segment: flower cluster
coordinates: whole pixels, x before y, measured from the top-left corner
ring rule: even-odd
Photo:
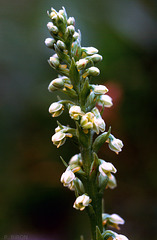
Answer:
[[[64,7],[57,12],[53,7],[48,14],[50,21],[47,25],[51,38],[47,38],[45,41],[46,46],[54,51],[52,56],[48,60],[49,65],[58,72],[58,77],[50,82],[48,89],[51,93],[58,91],[65,93],[67,95],[66,100],[62,99],[51,104],[49,108],[49,113],[54,117],[59,117],[63,112],[66,107],[68,109],[69,117],[75,121],[76,128],[65,126],[59,123],[52,138],[52,142],[58,148],[64,144],[67,138],[70,138],[78,147],[81,152],[72,156],[68,163],[62,160],[66,168],[60,179],[64,186],[75,192],[76,198],[73,207],[78,210],[82,211],[86,208],[92,222],[91,226],[93,227],[92,234],[93,240],[103,239],[107,239],[111,238],[117,240],[128,240],[125,236],[116,234],[115,232],[107,230],[103,230],[103,226],[107,227],[111,226],[118,229],[118,224],[124,224],[124,220],[116,214],[109,215],[101,212],[101,201],[103,197],[103,192],[107,187],[111,189],[115,188],[117,184],[114,175],[117,171],[113,164],[98,158],[97,153],[102,145],[106,142],[111,150],[117,153],[121,152],[123,145],[122,141],[112,136],[110,127],[105,133],[106,125],[102,117],[103,110],[112,106],[112,98],[106,94],[109,91],[106,86],[91,83],[91,77],[100,75],[100,70],[95,65],[102,60],[102,56],[99,54],[97,49],[93,47],[81,47],[81,33],[75,29],[75,19],[72,17],[68,17]],[[101,238],[99,238],[95,230],[99,228]],[[93,136],[95,132],[98,135],[93,142]],[[101,113],[96,105],[103,107]]]

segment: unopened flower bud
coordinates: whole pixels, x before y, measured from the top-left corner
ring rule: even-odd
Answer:
[[[90,69],[89,67],[87,71],[88,75],[93,76],[98,76],[100,74],[100,70],[96,67],[90,67]]]
[[[59,40],[57,42],[58,49],[59,48],[62,50],[64,50],[66,47],[65,43],[63,41]]]
[[[107,87],[103,85],[91,85],[93,89],[95,94],[97,95],[101,95],[107,93],[108,91]]]
[[[74,40],[75,40],[79,37],[79,33],[77,33],[76,30],[73,36]]]
[[[91,60],[95,63],[102,61],[102,56],[98,54],[95,54],[91,56]]]
[[[98,135],[99,133],[99,131],[104,132],[105,130],[105,125],[106,127],[104,120],[103,120],[99,111],[98,108],[94,107],[92,110],[93,115],[94,113],[93,125],[93,129]]]
[[[57,78],[53,80],[52,80],[49,85],[48,88],[48,89],[50,92],[58,89],[62,89],[64,86],[64,82],[62,78]]]
[[[67,187],[71,188],[73,180],[75,179],[75,175],[71,170],[67,170],[62,174],[61,179],[61,181],[65,187]]]
[[[112,98],[108,95],[104,94],[106,95],[102,95],[99,97],[98,104],[98,105],[102,106],[101,105],[105,107],[109,108],[113,105],[112,100]]]
[[[69,26],[70,25],[75,25],[75,21],[74,17],[69,17],[67,21],[67,25]]]
[[[59,9],[59,15],[60,13],[63,17],[64,13],[64,10],[62,8],[60,11]]]
[[[52,117],[57,117],[61,115],[64,109],[64,106],[61,104],[57,102],[55,102],[51,104],[49,108],[49,113],[52,114]]]
[[[85,68],[88,62],[88,59],[82,58],[84,59],[81,59],[78,61],[76,63],[78,69],[82,69]]]
[[[63,24],[64,20],[64,15],[63,17],[62,12],[58,12],[60,13],[57,13],[57,23],[59,24],[61,21]],[[62,9],[61,11],[63,11]]]
[[[104,176],[110,176],[111,172],[114,173],[118,172],[117,171],[115,167],[114,167],[112,163],[106,162],[104,160],[102,161],[101,162],[101,163],[99,167],[99,172]]]
[[[71,118],[75,120],[79,120],[79,118],[83,113],[81,110],[80,106],[73,105],[75,106],[70,107],[69,112]]]
[[[71,158],[69,162],[69,165],[72,165],[75,166],[73,165],[78,166],[82,166],[82,163],[81,154],[76,154],[72,157]]]
[[[123,143],[120,139],[115,138],[111,133],[109,136],[109,148],[113,151],[117,153],[117,154],[122,151]]]
[[[66,35],[68,36],[69,35],[73,36],[73,35],[75,31],[75,27],[72,25],[71,25],[67,27],[66,30]]]
[[[57,18],[57,11],[53,8],[51,8],[51,13],[49,15],[52,20],[56,20]]]
[[[86,52],[87,55],[92,55],[98,53],[98,50],[96,48],[92,47],[82,47],[82,51]]]
[[[54,56],[50,57],[49,62],[50,65],[55,68],[59,67],[60,63],[59,59],[56,55],[52,55]]]
[[[92,200],[91,201],[90,197],[85,194],[82,195],[78,197],[77,198],[75,202],[74,203],[73,207],[76,209],[81,211],[85,209],[85,207],[86,207],[90,204]]]
[[[57,14],[53,12],[50,13],[50,17],[55,25],[57,22]]]
[[[50,48],[53,48],[55,41],[53,38],[46,38],[45,41],[45,45]]]
[[[100,131],[103,132],[105,131],[105,126],[106,126],[104,121],[101,117],[99,118],[94,117],[93,125],[93,129],[98,135]]]
[[[109,177],[108,175],[108,180],[107,187],[111,188],[109,189],[115,189],[113,188],[117,187],[117,182],[115,176],[112,174],[111,173]]]
[[[57,34],[58,33],[58,29],[52,22],[48,22],[47,26],[49,31],[53,33],[53,34]]]

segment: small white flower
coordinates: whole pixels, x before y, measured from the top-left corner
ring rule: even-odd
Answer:
[[[122,226],[125,222],[124,219],[122,219],[119,215],[115,214],[110,214],[112,215],[108,214],[102,214],[103,224],[104,225],[113,227],[119,230],[120,229],[118,225],[121,224]]]
[[[110,134],[109,139],[109,148],[113,151],[117,153],[117,154],[122,151],[123,143],[120,139],[115,138],[112,134]]]
[[[61,104],[57,102],[55,102],[51,104],[49,108],[49,113],[53,114],[52,115],[52,117],[57,117],[61,115],[64,109],[64,106]]]
[[[98,54],[93,54],[95,55],[90,56],[91,60],[95,63],[102,61],[102,56]]]
[[[98,50],[96,48],[92,47],[82,47],[82,49],[85,53],[86,52],[87,55],[92,55],[98,53]]]
[[[57,148],[58,148],[64,144],[66,140],[66,137],[70,137],[71,139],[72,135],[73,134],[68,133],[64,133],[63,130],[61,130],[58,128],[54,130],[57,132],[52,136],[52,140],[53,144],[57,146]]]
[[[62,174],[61,179],[61,181],[65,187],[67,187],[71,189],[72,190],[74,190],[74,186],[73,181],[75,179],[75,175],[71,170],[67,170]]]
[[[86,114],[82,116],[81,121],[80,123],[83,129],[89,129],[93,128],[94,114],[90,112],[87,112]]]
[[[112,100],[112,98],[108,95],[102,95],[99,97],[98,104],[99,105],[101,106],[102,105],[105,107],[109,108],[113,105]]]
[[[81,110],[80,106],[73,105],[75,106],[70,107],[69,112],[71,118],[75,120],[79,120],[79,118],[83,113]]]
[[[48,89],[50,92],[58,89],[62,89],[64,86],[64,82],[63,78],[57,78],[53,80],[52,80],[49,85],[48,88]]]
[[[53,10],[50,14],[51,15],[49,15],[51,19],[56,19],[57,18],[57,14],[56,11]]]
[[[111,175],[107,177],[110,178],[108,180],[107,187],[111,188],[109,189],[113,189],[118,186],[117,185],[117,184],[115,176],[113,174],[109,174]]]
[[[64,42],[60,40],[58,40],[57,43],[58,48],[60,48],[62,50],[66,49],[66,46]]]
[[[57,68],[60,64],[60,62],[57,56],[53,55],[51,58],[50,56],[49,63],[53,68]]]
[[[98,135],[100,131],[103,132],[105,131],[105,126],[106,126],[104,121],[101,116],[99,111],[98,108],[96,108],[96,107],[92,109],[92,113],[94,114],[93,125],[93,129]]]
[[[94,76],[98,76],[100,74],[100,70],[96,67],[90,67],[90,69],[89,67],[87,71],[88,75]]]
[[[51,12],[50,15],[51,19],[55,19],[54,18],[56,19],[57,17],[57,13],[55,9],[53,8],[51,8]]]
[[[55,133],[60,132],[62,130],[58,125],[55,129]]]
[[[51,22],[48,22],[47,25],[48,30],[51,30],[54,26],[55,25]]]
[[[75,32],[75,27],[73,25],[69,25],[66,29],[66,34],[67,34],[70,35],[68,34],[73,35]]]
[[[88,59],[82,58],[84,59],[80,59],[80,60],[76,62],[76,65],[78,69],[82,69],[85,68],[88,62]]]
[[[106,127],[104,120],[100,117],[98,118],[94,117],[93,128],[94,132],[95,131],[98,135],[100,131],[103,132],[105,131],[105,125]]]
[[[67,21],[67,25],[75,25],[75,21],[74,17],[69,17]]]
[[[69,162],[69,166],[70,165],[82,166],[82,162],[81,155],[80,153],[78,154],[76,154],[72,157],[71,158]]]
[[[104,161],[100,161],[102,162],[99,167],[99,171],[103,176],[107,176],[105,175],[110,176],[112,171],[113,174],[114,173],[118,172],[117,171],[115,167],[114,167],[112,163],[106,162],[103,160]]]
[[[76,30],[73,36],[73,37],[75,41],[78,37],[79,39],[79,33],[77,33]]]
[[[90,202],[91,204],[92,199],[91,201],[90,197],[85,194],[82,195],[78,197],[77,198],[75,202],[74,203],[73,207],[76,209],[81,211],[85,209],[85,207],[89,205]]]
[[[46,38],[45,41],[45,45],[50,48],[53,48],[55,41],[53,38]]]
[[[76,154],[70,159],[69,164],[70,169],[74,172],[78,172],[81,168],[82,167],[82,163],[81,154]]]
[[[62,9],[61,11],[57,13],[57,16],[58,20],[57,18],[58,22],[64,22],[64,18],[62,14],[63,14],[62,10],[63,11]]]
[[[60,131],[56,133],[52,136],[52,140],[53,144],[57,146],[57,148],[58,148],[64,144],[66,140],[66,134],[61,131]]]
[[[48,22],[47,27],[50,32],[52,31],[55,35],[56,34],[58,33],[58,29],[52,22]]]
[[[111,214],[109,218],[109,221],[116,224],[122,224],[122,226],[125,222],[123,218],[122,218],[117,214]]]
[[[94,91],[95,94],[100,95],[107,93],[108,91],[107,87],[103,85],[92,85],[92,87]]]

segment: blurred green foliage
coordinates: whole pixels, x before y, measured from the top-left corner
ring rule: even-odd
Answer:
[[[64,169],[59,157],[60,155],[67,161],[78,151],[70,141],[58,150],[52,144],[50,139],[56,125],[56,119],[52,119],[48,112],[49,105],[56,100],[57,95],[48,93],[47,88],[49,82],[55,78],[57,74],[47,65],[47,60],[52,53],[44,44],[44,39],[50,36],[46,27],[48,20],[46,12],[51,6],[58,10],[64,5],[69,16],[74,16],[76,20],[76,27],[82,31],[82,46],[93,46],[99,49],[104,59],[100,65],[101,75],[92,81],[106,84],[109,89],[109,94],[113,97],[114,107],[105,111],[104,118],[108,126],[112,125],[113,134],[123,140],[125,146],[123,151],[118,157],[108,151],[107,147],[103,146],[99,155],[106,160],[113,162],[117,169],[118,188],[112,191],[108,189],[105,194],[105,204],[106,212],[111,213],[115,212],[119,214],[126,220],[126,225],[120,230],[130,239],[138,240],[156,238],[157,214],[157,200],[156,191],[157,187],[156,160],[156,91],[157,69],[157,5],[155,0],[111,0],[71,1],[13,0],[1,0],[0,17],[0,30],[1,34],[0,41],[0,105],[1,109],[0,126],[0,146],[1,150],[0,179],[1,196],[0,201],[0,240],[6,234],[24,234],[49,237],[57,239],[73,239],[73,231],[77,234],[79,240],[79,234],[83,233],[88,237],[89,231],[85,224],[87,222],[86,215],[76,211],[72,207],[75,195],[62,187],[60,177]],[[59,121],[64,124],[70,124],[64,113],[59,117]]]

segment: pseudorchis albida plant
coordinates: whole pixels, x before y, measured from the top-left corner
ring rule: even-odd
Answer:
[[[129,240],[126,236],[119,234],[114,231],[108,229],[109,226],[119,230],[119,224],[124,224],[124,220],[117,214],[109,214],[103,212],[103,195],[106,188],[114,189],[117,185],[115,176],[116,170],[113,164],[104,160],[99,158],[97,154],[101,146],[107,142],[109,148],[117,154],[122,151],[123,143],[111,134],[111,126],[107,131],[105,122],[102,118],[102,114],[105,108],[109,108],[113,105],[111,96],[107,95],[109,90],[103,85],[96,85],[91,82],[91,78],[100,75],[100,70],[95,65],[102,60],[102,56],[98,54],[98,50],[94,47],[81,47],[81,34],[80,30],[75,31],[75,21],[74,17],[68,17],[64,7],[58,12],[52,8],[48,15],[50,19],[47,25],[51,38],[47,38],[45,41],[46,46],[55,52],[48,60],[49,65],[58,72],[58,77],[50,82],[48,89],[51,92],[59,91],[64,93],[69,97],[65,100],[61,99],[51,104],[49,108],[49,112],[53,117],[57,117],[61,115],[66,107],[69,112],[69,117],[74,120],[76,128],[63,125],[57,121],[58,125],[52,138],[52,142],[58,148],[64,144],[66,140],[70,138],[78,146],[79,152],[70,158],[68,164],[61,158],[66,168],[65,172],[61,175],[61,182],[72,191],[74,191],[76,197],[73,206],[76,210],[82,211],[86,210],[90,220],[91,226],[91,234],[92,240]],[[94,134],[100,135],[93,140]],[[84,240],[83,235],[79,239]],[[97,106],[100,106],[98,110]]]

